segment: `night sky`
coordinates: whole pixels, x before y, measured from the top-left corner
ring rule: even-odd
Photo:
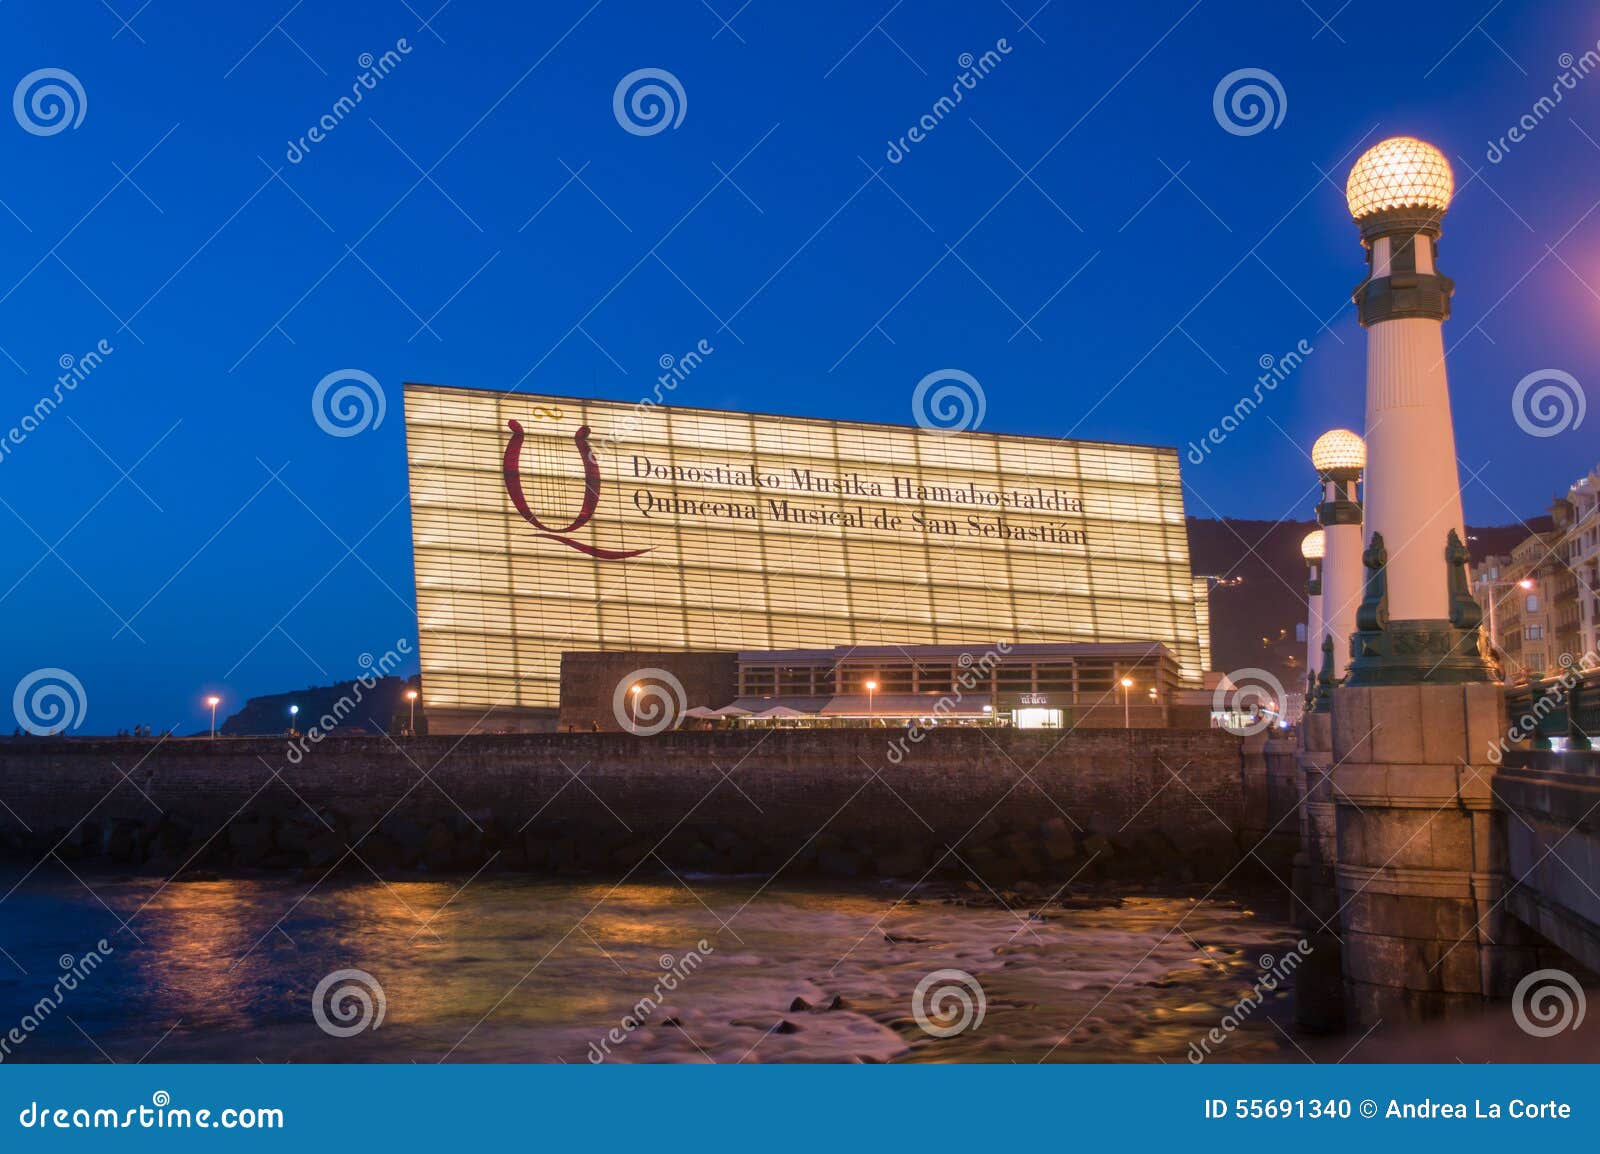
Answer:
[[[39,69],[64,69],[82,87],[81,121],[52,132],[8,116],[0,128],[0,438],[55,389],[60,364],[105,344],[104,361],[0,459],[0,690],[42,666],[69,669],[86,688],[85,732],[202,725],[207,690],[235,706],[248,695],[344,678],[415,631],[401,399],[404,380],[637,400],[651,389],[659,359],[708,343],[715,351],[674,396],[683,404],[909,423],[912,388],[934,369],[970,372],[986,394],[985,430],[1189,446],[1253,389],[1262,361],[1305,344],[1314,351],[1202,465],[1184,464],[1188,512],[1278,519],[1310,515],[1309,443],[1328,426],[1361,426],[1364,343],[1348,297],[1365,269],[1343,196],[1345,172],[1364,148],[1391,134],[1421,135],[1451,156],[1459,191],[1443,230],[1441,267],[1458,282],[1448,348],[1468,521],[1497,524],[1536,514],[1598,459],[1600,414],[1556,436],[1532,437],[1513,420],[1512,391],[1530,372],[1564,370],[1593,393],[1600,290],[1600,70],[1535,112],[1569,64],[1600,40],[1600,13],[1579,3],[1165,2],[1096,6],[1029,1],[819,3],[569,0],[519,6],[384,0],[355,4],[181,5],[164,0],[15,0],[0,7],[0,76],[9,87]],[[385,419],[355,436],[329,436],[313,418],[312,391],[332,371],[370,372],[385,394]],[[681,123],[647,135],[625,131],[612,107],[619,80],[642,67],[671,72],[684,92]],[[1270,125],[1226,131],[1213,110],[1218,81],[1242,68],[1269,72],[1284,93]],[[885,155],[987,49],[997,62],[896,164]],[[387,49],[397,61],[320,142],[295,145]],[[1488,159],[1491,146],[1526,115],[1535,127]]]

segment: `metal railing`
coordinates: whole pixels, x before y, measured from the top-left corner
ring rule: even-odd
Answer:
[[[1534,750],[1553,749],[1553,739],[1565,739],[1566,749],[1591,750],[1600,738],[1600,669],[1584,670],[1568,670],[1555,677],[1529,677],[1507,687],[1506,706],[1509,731],[1526,733]]]

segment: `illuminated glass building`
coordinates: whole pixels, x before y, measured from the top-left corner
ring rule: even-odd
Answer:
[[[553,727],[562,651],[750,650],[893,644],[1161,642],[1174,657],[1182,684],[1199,685],[1206,664],[1205,589],[1191,575],[1176,449],[777,416],[408,384],[405,407],[424,703],[432,732]]]

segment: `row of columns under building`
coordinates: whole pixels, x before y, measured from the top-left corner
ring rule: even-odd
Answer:
[[[1291,799],[1271,815],[1274,837],[1295,843],[1297,912],[1313,950],[1297,976],[1298,1018],[1307,1028],[1368,1027],[1424,1019],[1510,995],[1520,977],[1538,967],[1543,943],[1509,916],[1502,901],[1508,884],[1504,827],[1490,797],[1495,747],[1505,729],[1503,697],[1470,588],[1443,336],[1454,284],[1437,266],[1441,224],[1454,190],[1451,168],[1441,151],[1413,137],[1394,137],[1365,152],[1350,172],[1346,192],[1369,267],[1354,297],[1367,337],[1365,435],[1338,428],[1318,439],[1311,455],[1322,486],[1317,529],[1302,545],[1308,565],[1307,706],[1293,746],[1271,741],[1266,760],[1269,794]]]

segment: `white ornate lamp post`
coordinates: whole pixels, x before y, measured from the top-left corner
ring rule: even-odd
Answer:
[[[1347,681],[1354,686],[1486,681],[1490,671],[1479,626],[1482,614],[1467,585],[1462,511],[1441,324],[1449,316],[1453,282],[1437,270],[1436,259],[1441,221],[1453,194],[1453,175],[1444,154],[1413,137],[1393,137],[1365,152],[1351,169],[1346,198],[1368,254],[1369,276],[1355,291],[1360,323],[1368,331],[1366,409],[1367,462],[1364,509],[1366,584]]]
[[[216,695],[207,696],[206,702],[210,709],[210,736],[213,741],[216,736],[216,711],[220,701],[220,697]]]
[[[1358,489],[1366,459],[1366,445],[1360,436],[1348,429],[1334,429],[1320,436],[1314,444],[1311,456],[1322,486],[1322,498],[1316,512],[1324,537],[1324,554],[1322,566],[1322,626],[1312,658],[1319,673],[1316,711],[1327,711],[1332,686],[1343,677],[1348,663],[1351,637],[1355,630],[1356,611],[1363,594],[1362,535],[1362,507]],[[1331,666],[1325,666],[1321,649],[1325,639],[1331,639]]]
[[[1323,563],[1325,552],[1325,533],[1321,528],[1308,533],[1301,542],[1301,553],[1308,566],[1306,639],[1307,667],[1307,705],[1308,709],[1315,690],[1316,675],[1320,667],[1321,641],[1323,634]]]

